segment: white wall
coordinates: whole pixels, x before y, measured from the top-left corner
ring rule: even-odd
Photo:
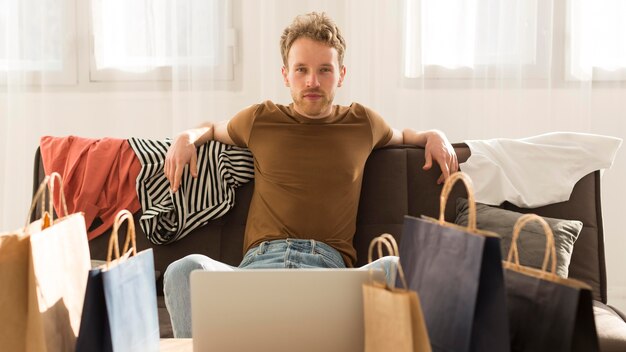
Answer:
[[[282,29],[294,15],[311,10],[327,10],[344,29],[348,42],[347,66],[348,77],[337,98],[339,103],[358,101],[379,111],[393,126],[420,129],[438,128],[445,131],[451,141],[503,137],[524,137],[549,131],[576,131],[626,137],[626,89],[536,89],[401,89],[398,78],[398,11],[396,2],[368,1],[353,2],[317,1],[296,2],[289,1],[261,2],[244,1],[241,40],[242,85],[240,90],[229,92],[176,93],[155,91],[123,91],[88,89],[14,95],[0,95],[0,114],[6,114],[5,106],[15,106],[10,117],[0,116],[6,123],[0,136],[10,140],[10,147],[0,151],[0,165],[9,159],[17,161],[0,172],[0,229],[16,228],[24,223],[30,201],[32,173],[32,158],[40,135],[76,135],[88,137],[131,137],[163,138],[205,120],[218,120],[229,117],[247,105],[267,99],[288,103],[289,95],[281,80],[278,41]],[[623,149],[618,154],[612,169],[605,172],[603,180],[603,211],[609,286],[609,302],[626,311],[626,277],[620,273],[626,266],[622,258],[626,250],[626,238],[622,236],[621,203],[626,197],[626,189],[622,183],[626,178],[626,153]],[[392,9],[383,9],[384,4],[392,4]],[[379,48],[371,43],[383,43]]]

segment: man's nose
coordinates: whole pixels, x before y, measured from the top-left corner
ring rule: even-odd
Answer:
[[[318,87],[319,85],[319,81],[316,74],[314,73],[312,73],[308,75],[306,83],[307,87]]]

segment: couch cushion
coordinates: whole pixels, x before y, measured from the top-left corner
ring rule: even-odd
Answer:
[[[476,203],[477,228],[497,233],[502,237],[501,246],[503,261],[507,258],[511,243],[515,223],[523,214],[486,205],[480,203]],[[574,244],[583,226],[582,222],[573,220],[564,220],[544,217],[552,230],[554,235],[557,260],[556,272],[560,277],[568,278],[568,269]],[[545,254],[546,237],[540,224],[534,222],[526,225],[521,231],[517,242],[520,262],[523,265],[541,269]],[[457,198],[457,213],[455,223],[463,226],[467,226],[469,214],[469,207],[467,199]]]
[[[610,307],[598,301],[593,301],[593,307],[596,327],[601,351],[606,352],[611,352],[626,351],[626,322]]]
[[[399,239],[404,216],[408,212],[407,201],[407,150],[403,149],[384,149],[371,154],[365,166],[357,219],[357,228],[353,243],[357,253],[357,259],[356,266],[361,266],[367,264],[367,255],[370,242],[373,238],[383,233],[389,233]]]

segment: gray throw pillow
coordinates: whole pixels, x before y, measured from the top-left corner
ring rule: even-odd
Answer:
[[[506,210],[478,203],[476,207],[477,215],[477,229],[497,232],[502,238],[501,243],[502,259],[506,260],[508,255],[515,223],[522,213]],[[568,278],[568,269],[574,244],[583,226],[582,222],[573,220],[565,220],[543,217],[552,229],[554,236],[557,261],[556,274],[564,278]],[[537,222],[530,222],[523,228],[518,239],[518,247],[520,264],[536,268],[541,268],[545,252],[546,238],[542,226]],[[469,214],[468,200],[458,197],[455,223],[462,226],[467,226]],[[551,267],[549,263],[547,271]]]

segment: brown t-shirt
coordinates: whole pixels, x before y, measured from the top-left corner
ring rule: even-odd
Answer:
[[[392,130],[378,114],[356,102],[348,106],[334,106],[331,116],[320,119],[311,119],[298,114],[293,108],[293,104],[286,106],[267,101],[244,109],[229,121],[228,132],[233,141],[239,146],[249,148],[254,156],[255,186],[248,216],[244,242],[244,252],[263,241],[289,238],[312,239],[326,243],[340,252],[347,266],[353,267],[356,260],[356,252],[352,244],[356,226],[356,218],[365,162],[373,149],[385,145],[392,137]]]

